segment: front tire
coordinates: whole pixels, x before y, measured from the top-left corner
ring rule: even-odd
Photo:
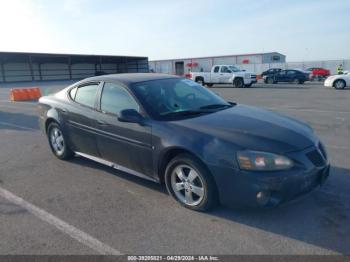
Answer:
[[[243,88],[244,86],[244,84],[243,79],[239,78],[235,79],[234,78],[233,85],[234,87],[239,88]]]
[[[217,192],[215,183],[211,175],[203,164],[191,155],[189,154],[181,154],[170,161],[166,169],[165,180],[166,186],[169,193],[173,198],[183,206],[192,210],[199,211],[209,211],[217,205]]]
[[[74,156],[74,154],[70,149],[68,145],[63,132],[60,126],[56,123],[54,122],[48,125],[47,134],[50,147],[54,155],[58,158],[62,160],[65,160],[70,158]]]
[[[345,81],[341,79],[337,80],[336,80],[333,85],[335,89],[344,89],[346,85]]]

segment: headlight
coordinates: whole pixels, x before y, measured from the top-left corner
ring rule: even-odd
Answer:
[[[270,171],[283,170],[292,168],[294,164],[292,160],[284,156],[278,155],[272,153],[253,151],[238,151],[237,154],[237,158],[240,168],[244,170],[265,171]]]

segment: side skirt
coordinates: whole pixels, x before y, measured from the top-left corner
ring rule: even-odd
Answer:
[[[159,183],[159,181],[134,170],[124,167],[109,161],[93,156],[83,153],[79,152],[75,152],[75,154],[94,161],[113,168],[120,171],[131,174],[132,175],[145,179],[149,180],[153,182]]]

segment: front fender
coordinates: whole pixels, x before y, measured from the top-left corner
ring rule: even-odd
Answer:
[[[239,149],[234,145],[228,142],[213,136],[197,132],[199,131],[173,125],[160,125],[154,124],[152,130],[153,134],[154,154],[154,159],[155,161],[154,166],[157,174],[161,175],[162,170],[161,165],[158,161],[162,161],[169,151],[173,150],[183,152],[187,152],[193,155],[203,162],[210,170],[212,166],[224,166],[232,168],[237,167],[235,156],[235,152]],[[175,137],[174,133],[178,134]]]

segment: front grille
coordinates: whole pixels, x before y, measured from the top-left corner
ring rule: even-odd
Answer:
[[[319,150],[315,149],[307,153],[306,154],[306,155],[311,162],[317,167],[320,167],[325,165],[326,163],[324,158]]]
[[[256,79],[256,75],[251,75],[251,79]]]

